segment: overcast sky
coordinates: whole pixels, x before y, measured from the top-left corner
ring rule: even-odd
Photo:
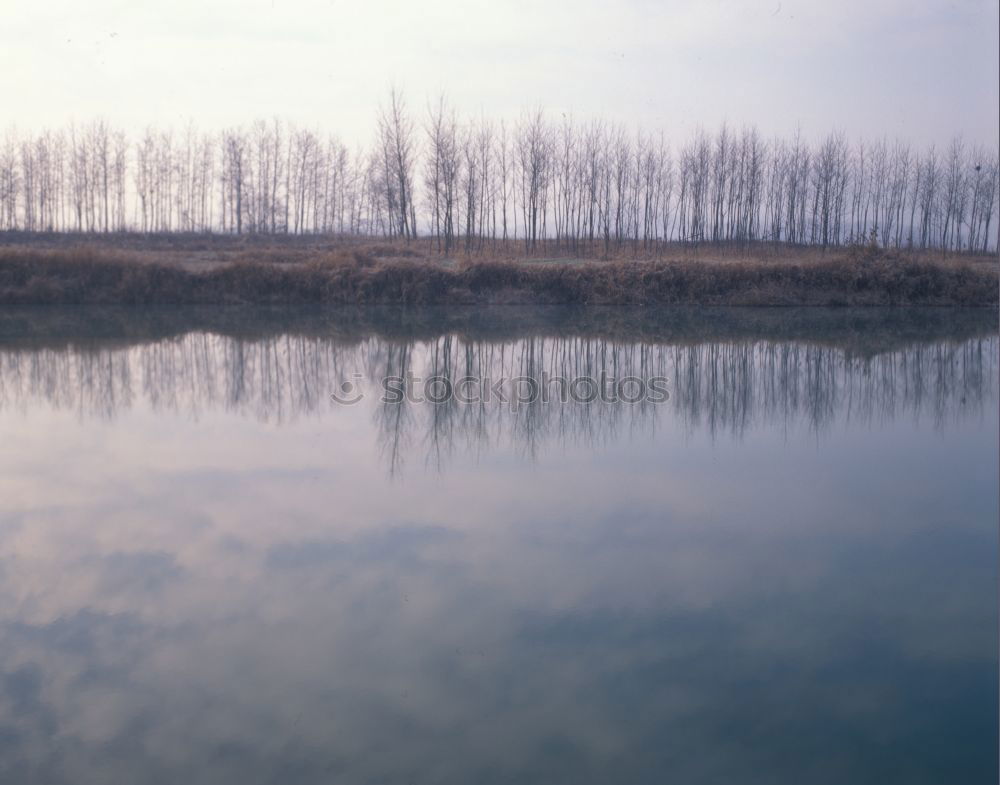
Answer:
[[[336,132],[351,142],[368,137],[390,84],[401,86],[412,109],[422,112],[430,98],[444,91],[463,113],[516,118],[522,108],[542,105],[552,117],[568,111],[580,119],[601,117],[685,137],[693,127],[754,122],[767,134],[802,131],[814,138],[837,126],[852,135],[894,135],[919,143],[944,141],[958,131],[971,141],[995,143],[998,136],[998,1],[922,2],[918,0],[662,0],[528,2],[493,0],[90,0],[7,0],[0,16],[0,63],[6,124],[31,129],[102,117],[133,130],[146,124],[179,125],[191,119],[207,130],[272,115]]]

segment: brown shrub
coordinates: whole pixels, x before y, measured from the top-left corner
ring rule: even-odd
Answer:
[[[722,265],[693,261],[631,261],[528,264],[512,261],[469,262],[450,268],[425,260],[379,261],[370,250],[361,248],[331,251],[302,264],[276,264],[248,259],[195,272],[179,266],[139,261],[127,253],[85,248],[74,250],[0,250],[0,304],[358,304],[540,303],[553,304],[842,305],[944,305],[995,306],[999,300],[996,268],[900,258],[887,252],[851,254],[810,263],[739,261]]]

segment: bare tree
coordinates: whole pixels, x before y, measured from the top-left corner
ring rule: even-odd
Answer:
[[[419,222],[426,222],[430,248],[448,256],[462,237],[466,254],[516,244],[527,254],[559,253],[660,255],[669,242],[749,245],[760,241],[828,247],[875,240],[881,245],[969,253],[996,249],[1000,182],[996,150],[955,138],[943,154],[932,146],[921,151],[900,140],[850,140],[839,130],[811,143],[803,134],[764,140],[754,126],[697,131],[672,151],[664,136],[596,121],[581,126],[568,116],[550,124],[540,108],[524,114],[514,127],[483,117],[464,122],[442,97],[429,107],[418,134],[402,95],[394,88],[379,115],[373,143],[350,150],[336,137],[269,119],[207,135],[191,124],[179,130],[150,128],[132,139],[103,120],[30,134],[9,128],[0,140],[0,230],[105,232],[134,230],[369,235],[414,240]]]

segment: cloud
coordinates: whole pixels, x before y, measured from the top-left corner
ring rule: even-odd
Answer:
[[[998,129],[996,3],[806,2],[771,0],[764,2],[581,2],[572,4],[460,3],[456,1],[349,3],[321,0],[131,4],[103,0],[92,3],[22,3],[6,14],[0,34],[0,69],[17,74],[4,97],[9,116],[22,126],[58,125],[100,114],[131,128],[194,119],[206,128],[275,114],[340,133],[352,142],[369,138],[376,108],[391,82],[405,87],[418,111],[427,97],[447,90],[464,113],[510,117],[532,105],[660,128],[677,135],[698,124],[755,122],[767,132],[788,133],[800,124],[812,135],[836,126],[855,134],[905,136],[916,141],[943,140],[959,129],[974,138],[992,142]]]

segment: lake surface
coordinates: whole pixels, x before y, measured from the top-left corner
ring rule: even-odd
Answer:
[[[424,311],[143,310],[5,309],[0,326],[0,783],[36,783],[995,783],[997,779],[998,340],[995,313],[962,311],[511,309]],[[665,379],[668,396],[562,395],[559,381]],[[484,391],[508,383],[508,400],[460,400],[427,389],[427,378],[442,388]],[[380,400],[391,377],[413,380],[402,402]],[[524,394],[525,378],[551,382],[548,400]]]

